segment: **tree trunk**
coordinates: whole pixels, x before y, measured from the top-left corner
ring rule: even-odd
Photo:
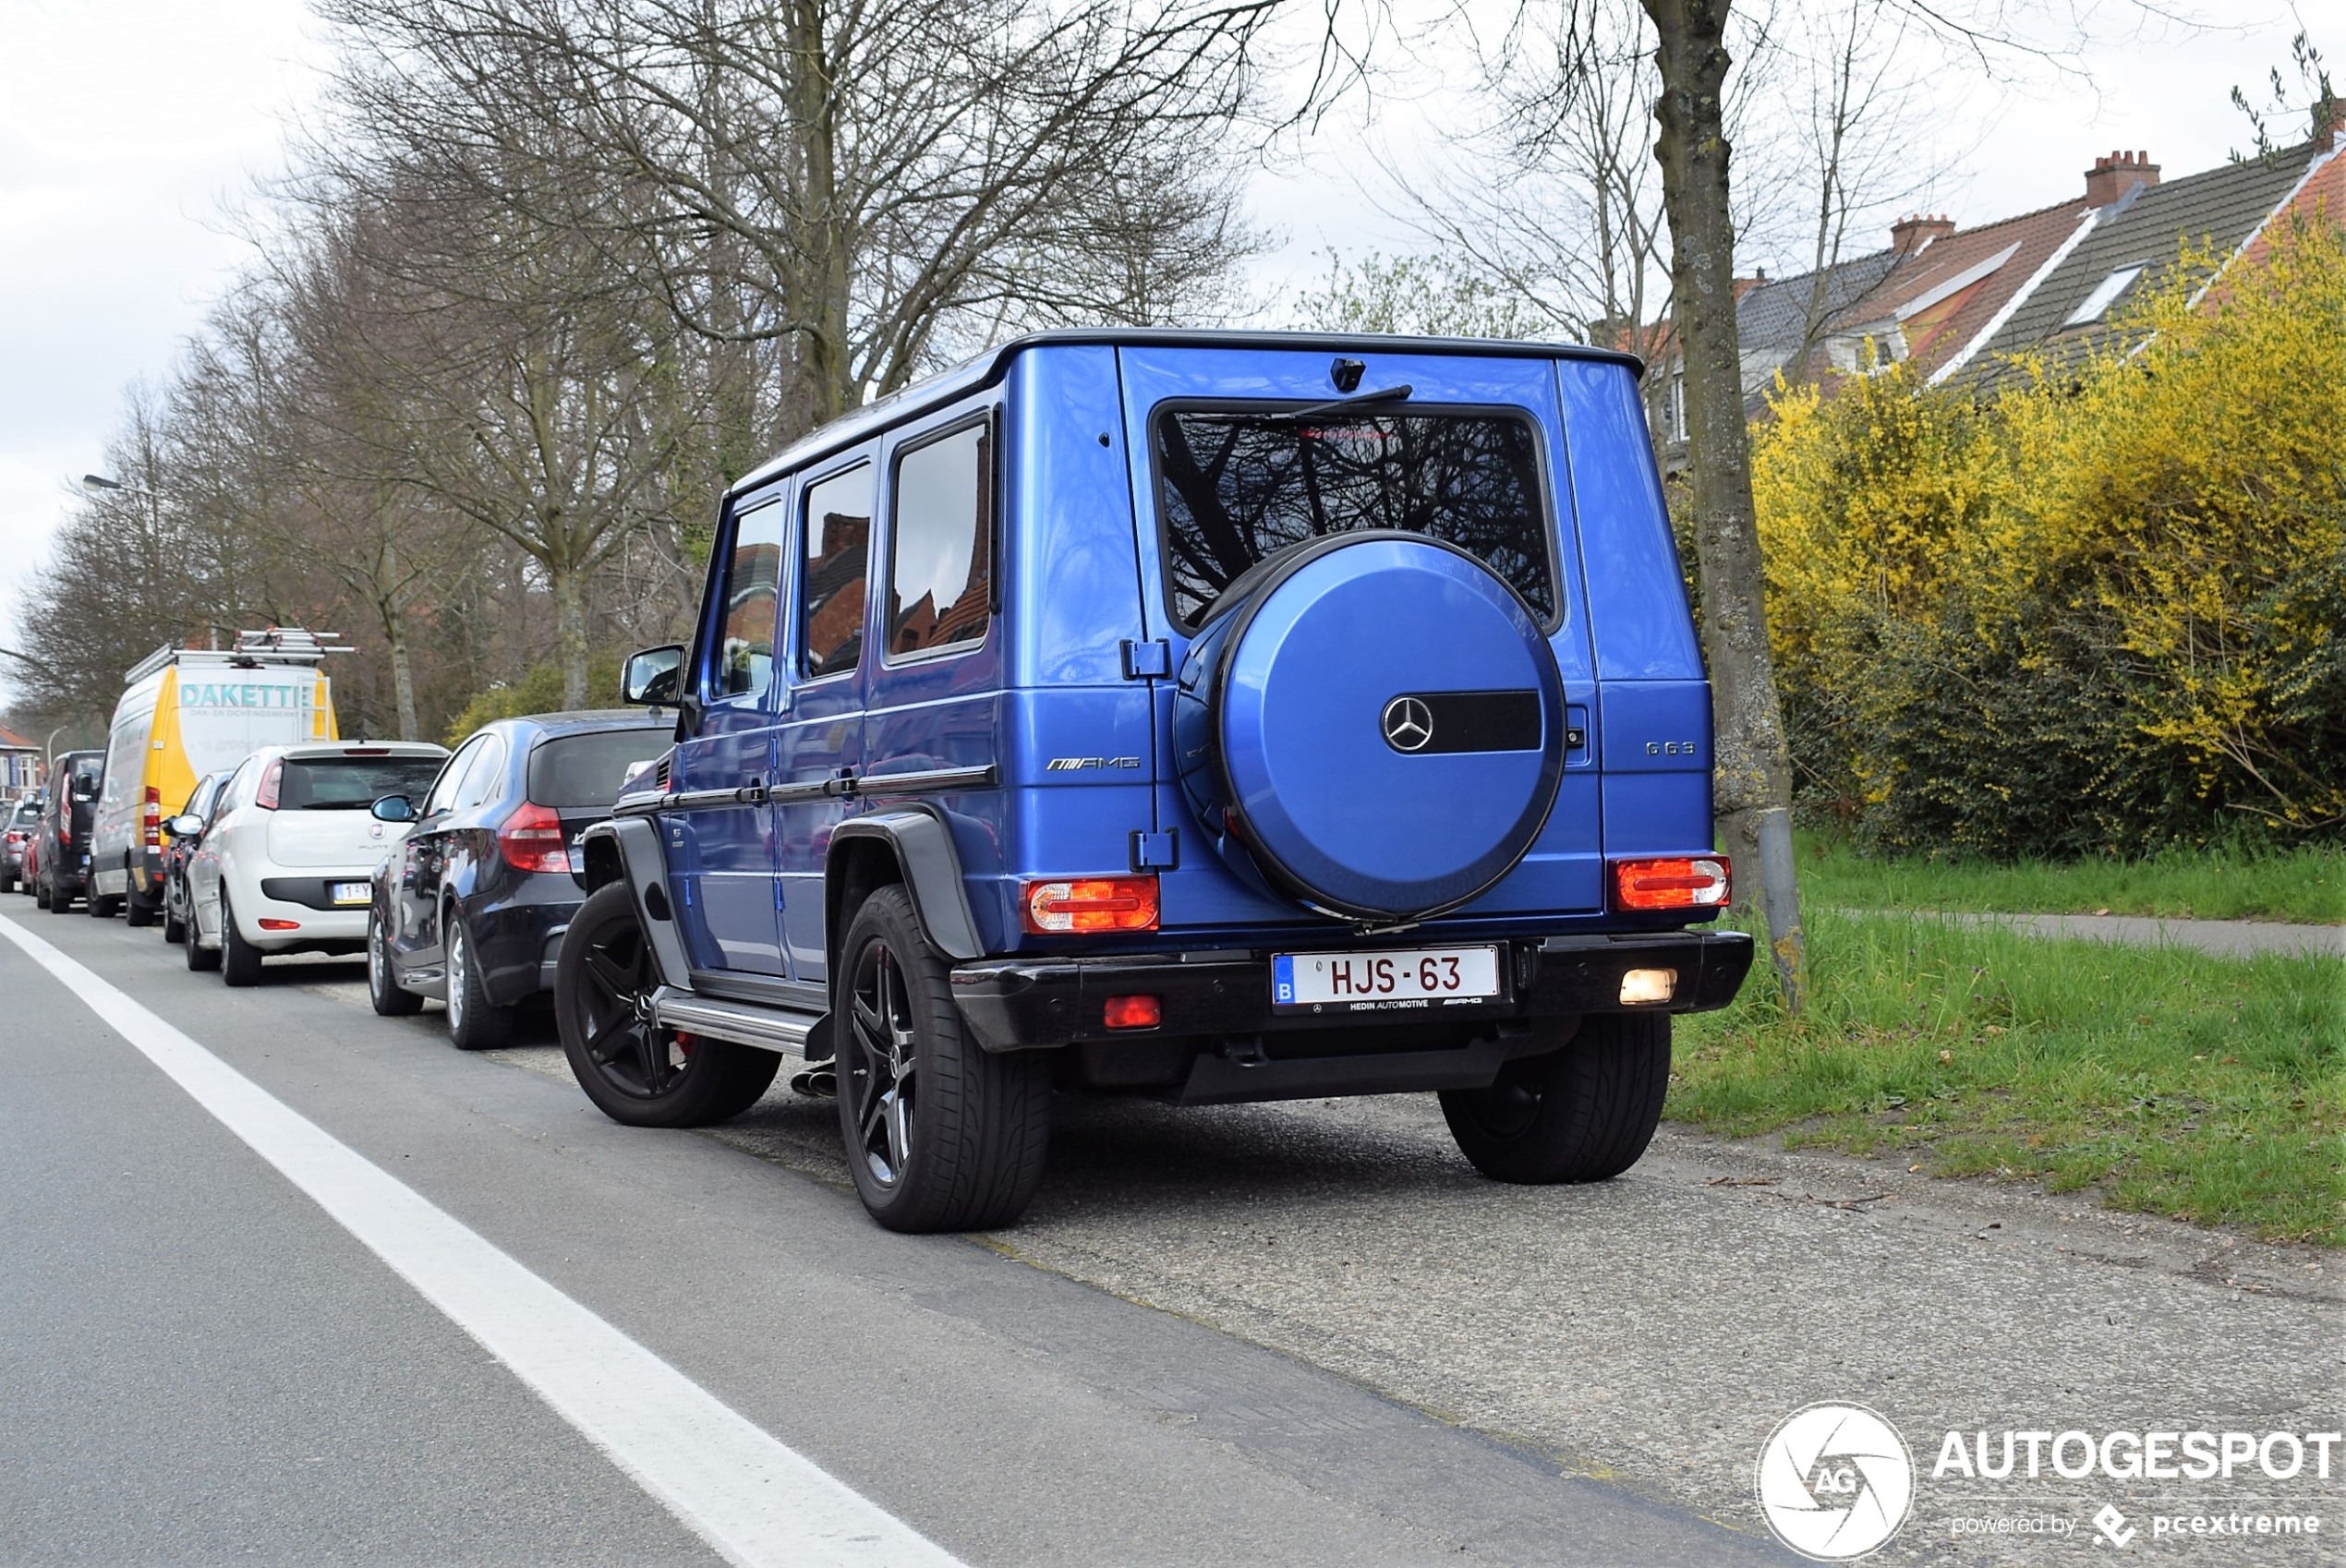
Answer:
[[[562,677],[564,708],[574,710],[587,706],[587,640],[585,622],[584,586],[579,571],[573,566],[549,567],[550,584],[557,615],[557,655]]]
[[[412,742],[419,739],[410,648],[402,614],[393,607],[384,617],[393,685],[396,721],[400,740]]]
[[[1763,573],[1751,484],[1734,283],[1734,234],[1729,201],[1730,150],[1723,128],[1723,86],[1730,64],[1724,39],[1731,0],[1641,0],[1659,38],[1658,158],[1673,242],[1674,322],[1684,362],[1684,392],[1702,607],[1702,640],[1713,692],[1715,741],[1714,805],[1730,856],[1760,874],[1737,876],[1738,903],[1749,909],[1756,890],[1785,1003],[1797,1011],[1805,983],[1805,960],[1790,824],[1791,768],[1765,620]]]

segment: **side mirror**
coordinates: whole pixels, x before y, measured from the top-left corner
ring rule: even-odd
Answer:
[[[76,802],[90,802],[99,800],[99,789],[96,781],[79,777],[75,781],[71,790],[71,799]]]
[[[170,818],[162,824],[163,830],[175,838],[193,838],[200,836],[204,826],[204,819],[200,814],[186,814]]]
[[[417,820],[417,814],[414,805],[405,796],[394,794],[382,797],[372,802],[369,813],[376,820],[391,823],[411,823]]]
[[[681,645],[669,645],[632,653],[623,663],[622,676],[622,701],[629,706],[680,706],[681,677],[684,650]]]

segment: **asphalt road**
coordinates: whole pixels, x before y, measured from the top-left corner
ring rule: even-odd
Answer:
[[[840,1538],[840,1558],[888,1562],[898,1539],[973,1563],[1728,1563],[1785,1561],[1744,1515],[1726,1529],[1661,1490],[1574,1475],[1544,1449],[1449,1423],[1360,1381],[968,1238],[901,1238],[877,1230],[836,1183],[743,1149],[756,1120],[724,1139],[619,1128],[554,1075],[453,1052],[431,1015],[392,1022],[351,1006],[349,966],[272,965],[262,987],[230,993],[146,932],[5,904],[0,918],[54,951],[0,938],[0,1562],[714,1562],[728,1505],[782,1519],[736,1561],[834,1561],[772,1498],[725,1498],[744,1454],[869,1510],[877,1533]],[[598,1425],[644,1369],[671,1380],[662,1397]],[[522,1300],[540,1304],[544,1342],[509,1321]],[[1203,1120],[1188,1157],[1209,1154],[1226,1124]],[[804,1121],[812,1108],[777,1098],[758,1114]],[[1232,1145],[1234,1180],[1254,1180],[1244,1146]],[[707,1475],[676,1476],[704,1439]]]

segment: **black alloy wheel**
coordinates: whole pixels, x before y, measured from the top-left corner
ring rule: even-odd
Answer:
[[[1496,1180],[1534,1186],[1606,1180],[1628,1169],[1642,1155],[1658,1125],[1668,1084],[1672,1024],[1667,1013],[1590,1014],[1558,1050],[1509,1062],[1488,1089],[1442,1092],[1439,1100],[1457,1148],[1481,1173]]]
[[[1051,1059],[1044,1051],[986,1052],[967,1034],[950,994],[950,969],[927,943],[905,889],[889,885],[875,891],[856,912],[840,945],[833,995],[833,1036],[837,1043],[836,1090],[845,1152],[859,1195],[875,1219],[889,1229],[914,1233],[991,1229],[1012,1224],[1039,1187],[1050,1128]]]
[[[570,923],[558,964],[555,1000],[558,1027],[567,1058],[583,1091],[607,1115],[626,1126],[680,1128],[706,1125],[735,1116],[761,1098],[781,1065],[780,1054],[710,1039],[690,1037],[657,1023],[652,1004],[660,984],[657,964],[640,926],[631,889],[623,882],[607,885],[591,895]]]
[[[166,882],[162,911],[162,935],[166,944],[180,944],[187,939],[186,914],[187,903],[180,880],[175,877]]]
[[[862,948],[852,983],[849,1029],[853,1045],[845,1080],[852,1093],[842,1099],[851,1159],[860,1162],[873,1184],[893,1190],[907,1177],[913,1156],[913,1125],[920,1098],[917,1041],[901,968],[886,941],[873,941]]]

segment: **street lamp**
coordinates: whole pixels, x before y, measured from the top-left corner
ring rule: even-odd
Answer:
[[[94,474],[85,474],[80,480],[81,488],[95,495],[109,492],[127,492],[153,498],[153,492],[143,488],[120,482]]]

